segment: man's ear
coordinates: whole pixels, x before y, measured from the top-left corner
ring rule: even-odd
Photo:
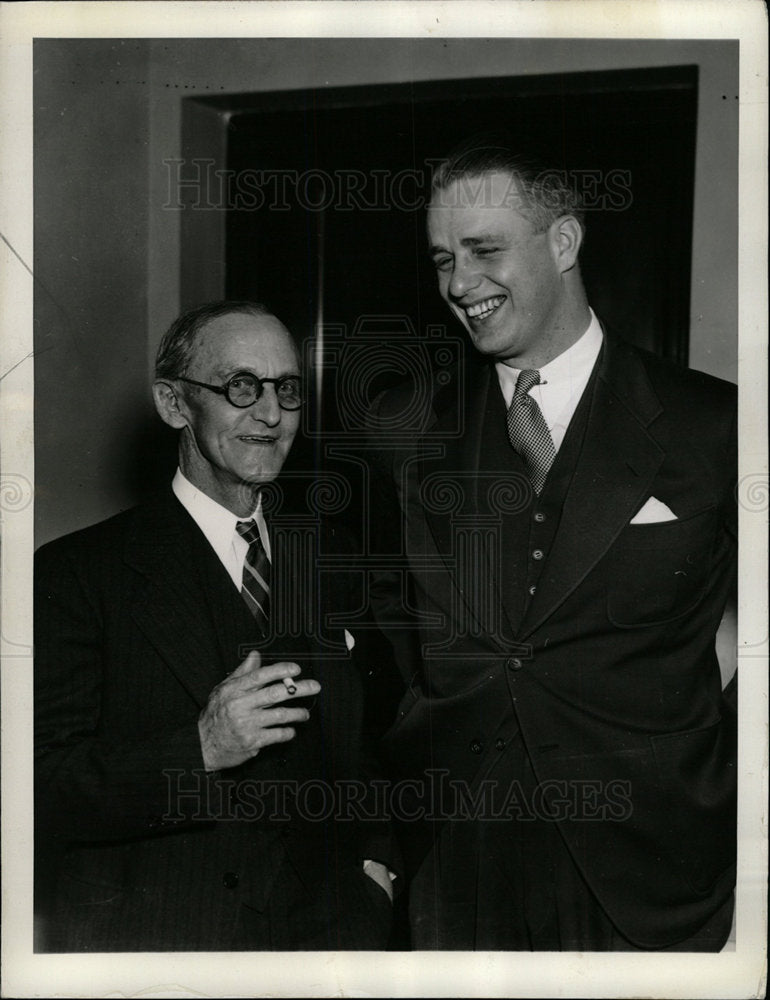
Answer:
[[[164,380],[155,380],[152,388],[154,401],[157,412],[164,422],[175,429],[181,429],[189,424],[186,415],[186,407],[178,391],[171,382]]]
[[[561,272],[566,272],[576,265],[583,238],[582,226],[573,215],[565,215],[554,221],[550,228],[549,234],[551,242],[552,252]]]

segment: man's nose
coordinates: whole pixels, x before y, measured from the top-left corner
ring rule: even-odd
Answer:
[[[473,258],[455,260],[448,284],[448,295],[454,299],[460,299],[479,284],[481,277],[479,270]]]
[[[249,412],[254,420],[259,421],[271,427],[275,426],[281,421],[282,411],[279,405],[274,384],[263,385],[262,395],[252,405]]]

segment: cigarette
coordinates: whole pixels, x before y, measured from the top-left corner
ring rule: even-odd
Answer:
[[[293,682],[293,679],[290,677],[284,677],[282,680],[289,694],[290,695],[294,695],[297,689]]]

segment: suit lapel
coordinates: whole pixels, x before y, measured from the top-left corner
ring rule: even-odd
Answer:
[[[126,545],[124,556],[127,563],[147,578],[147,587],[131,611],[138,626],[190,694],[201,706],[205,705],[212,689],[238,662],[225,664],[211,620],[205,592],[201,586],[196,554],[199,550],[196,537],[197,527],[178,501],[170,493],[144,509]]]
[[[543,623],[574,590],[602,557],[651,491],[652,484],[665,453],[647,431],[649,425],[662,410],[641,362],[624,344],[606,339],[581,453],[566,497],[558,530],[535,594],[522,623],[519,638],[524,639]]]
[[[462,404],[458,412],[457,384],[453,384],[436,396],[435,404],[436,421],[430,428],[430,436],[420,440],[421,459],[418,466],[418,484],[427,522],[433,535],[438,551],[446,561],[451,573],[454,566],[454,538],[453,525],[459,516],[474,516],[478,510],[478,481],[477,477],[483,420],[489,385],[489,368],[469,365],[468,376],[462,389]]]
[[[465,383],[460,393],[456,386],[449,386],[435,401],[436,422],[430,429],[432,434],[420,442],[421,454],[417,469],[417,495],[438,552],[443,559],[452,583],[460,597],[483,630],[497,636],[499,629],[489,626],[484,610],[490,599],[485,590],[484,581],[465,581],[458,577],[458,532],[468,538],[467,528],[479,527],[486,514],[493,521],[497,515],[489,507],[487,496],[490,480],[479,475],[480,456],[485,413],[488,405],[493,405],[489,363],[477,364],[472,362],[467,365]],[[495,592],[492,602],[495,607],[503,607],[497,585],[499,567],[488,566],[489,576],[487,583]],[[443,454],[434,459],[438,446]],[[477,561],[466,554],[472,565]],[[476,607],[479,599],[485,607]],[[458,396],[462,398],[458,413]]]

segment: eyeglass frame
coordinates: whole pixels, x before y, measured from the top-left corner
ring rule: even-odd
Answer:
[[[206,383],[180,376],[176,376],[176,380],[186,382],[207,389],[220,395],[224,395],[228,403],[238,409],[245,409],[252,406],[262,398],[265,384],[271,383],[277,386],[289,379],[295,379],[299,381],[301,387],[302,381],[300,375],[286,375],[275,378],[262,378],[245,370],[234,373],[223,386],[219,386]],[[253,380],[257,385],[259,391],[254,400],[245,404],[238,404],[230,398],[230,386],[232,381],[245,375]],[[295,412],[301,408],[305,400],[301,398],[297,406],[286,406],[281,400],[276,389],[276,398],[281,409],[290,412]]]

